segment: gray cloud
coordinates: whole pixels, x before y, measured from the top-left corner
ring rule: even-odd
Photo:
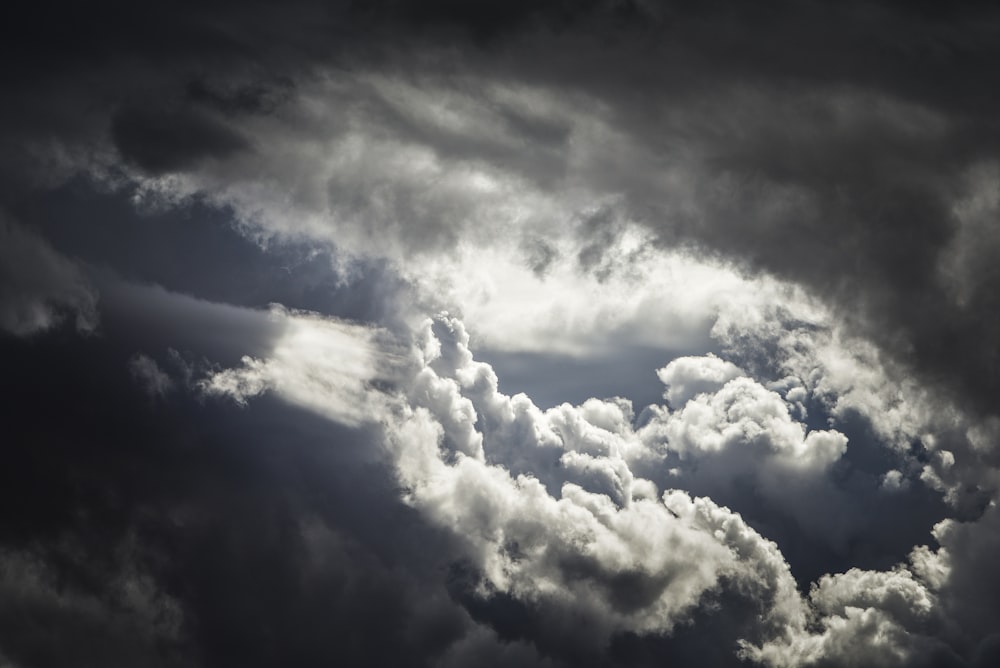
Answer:
[[[996,351],[997,97],[987,87],[998,61],[997,11],[986,2],[949,7],[897,2],[743,4],[724,2],[394,3],[193,3],[139,10],[128,4],[22,8],[0,31],[6,97],[19,102],[0,113],[0,230],[0,327],[15,335],[0,341],[12,375],[3,498],[12,507],[37,486],[49,495],[32,512],[0,524],[5,567],[32,585],[12,598],[61,630],[67,644],[50,652],[10,614],[0,621],[0,657],[20,665],[45,665],[73,652],[92,662],[181,660],[216,665],[354,663],[648,665],[665,656],[788,665],[988,665],[997,652],[995,589],[987,571],[996,543],[1000,369]],[[635,414],[627,400],[592,395],[648,395],[618,358],[660,369],[668,404]],[[543,411],[529,396],[501,394],[503,359],[529,365],[523,387],[550,387]],[[147,612],[157,600],[178,611],[179,624],[162,626]],[[105,654],[79,639],[82,627],[122,650]],[[496,352],[496,370],[471,356],[478,342]],[[141,544],[127,560],[100,545]],[[451,316],[420,322],[442,308],[461,314],[469,328]],[[99,337],[74,338],[63,322]]]
[[[213,158],[225,158],[249,147],[247,141],[222,123],[207,115],[183,111],[169,112],[158,110],[125,109],[117,113],[112,122],[112,136],[116,147],[125,159],[154,174],[183,170],[196,166],[201,160]]]
[[[140,570],[124,556],[117,572],[95,592],[77,582],[60,582],[60,575],[46,558],[29,552],[5,552],[0,559],[0,588],[3,592],[3,605],[0,609],[0,645],[13,665],[48,666],[64,665],[68,662],[88,666],[129,666],[138,663],[154,666],[185,666],[181,626],[182,612],[176,600],[158,590],[154,580]]]
[[[0,304],[0,327],[10,333],[23,336],[48,329],[67,318],[72,319],[77,329],[84,332],[93,330],[97,325],[96,303],[97,292],[77,265],[54,250],[42,237],[0,215]]]
[[[991,513],[965,524],[946,519],[933,532],[941,548],[917,547],[905,562],[883,571],[852,570],[819,578],[806,598],[800,594],[783,555],[728,509],[679,491],[666,491],[659,505],[657,481],[670,480],[669,452],[691,460],[697,451],[719,454],[718,463],[699,455],[693,479],[734,470],[759,476],[757,492],[774,503],[770,513],[791,512],[803,533],[837,541],[841,520],[856,521],[870,511],[854,507],[825,473],[844,454],[847,438],[834,431],[805,432],[780,396],[744,376],[718,382],[671,413],[666,407],[635,433],[628,402],[590,400],[575,408],[565,404],[543,413],[525,396],[500,395],[492,368],[473,359],[463,325],[452,318],[429,321],[417,337],[412,381],[402,381],[408,405],[399,406],[391,395],[382,395],[383,408],[369,408],[364,413],[385,425],[386,449],[398,473],[406,500],[432,523],[455,535],[470,570],[455,586],[472,614],[519,638],[530,639],[551,656],[581,661],[570,647],[590,647],[589,653],[608,650],[626,634],[671,637],[678,625],[703,616],[714,594],[754,602],[754,616],[728,618],[731,653],[769,665],[849,665],[862,661],[880,665],[964,665],[990,649],[989,621],[960,631],[951,608],[961,585],[955,574],[977,572],[956,563],[953,548],[973,559],[991,553]],[[331,395],[326,387],[314,387],[310,398],[272,384],[279,395],[342,422],[338,408],[317,399]],[[694,359],[685,359],[663,374],[680,385],[704,375]],[[535,621],[528,626],[506,626],[505,605],[516,618]],[[566,606],[571,606],[578,621],[573,630],[565,629]],[[297,373],[294,362],[274,358],[286,373]],[[707,357],[703,366],[724,368],[719,358]],[[977,615],[991,620],[995,613],[984,608]],[[649,471],[654,480],[639,477],[635,471]],[[665,539],[673,549],[653,548]]]
[[[174,388],[174,382],[170,376],[161,369],[154,359],[142,353],[136,353],[129,361],[129,369],[137,383],[153,398],[162,398]]]

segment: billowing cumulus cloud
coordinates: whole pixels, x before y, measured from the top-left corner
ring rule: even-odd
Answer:
[[[943,7],[920,3],[550,2],[420,3],[295,0],[280,7],[204,2],[155,7],[50,3],[17,9],[0,29],[5,107],[0,114],[0,350],[3,379],[0,502],[0,663],[14,665],[507,665],[989,666],[997,662],[1000,595],[990,574],[998,543],[1000,359],[997,355],[999,102],[987,85],[998,64],[997,11],[983,2]]]
[[[664,397],[672,407],[681,408],[690,400],[701,394],[719,390],[731,379],[744,375],[736,365],[710,354],[703,357],[683,357],[675,359],[656,373],[667,388]]]
[[[932,659],[959,663],[964,642],[941,599],[949,595],[951,519],[934,529],[941,550],[915,549],[908,562],[883,572],[854,569],[820,578],[804,597],[778,547],[751,529],[739,515],[706,499],[660,486],[719,477],[718,485],[732,485],[750,475],[763,497],[801,524],[800,531],[834,540],[845,531],[840,518],[825,511],[830,504],[849,505],[825,473],[846,453],[848,438],[833,430],[808,430],[790,415],[788,402],[717,357],[681,358],[660,373],[670,382],[700,381],[704,390],[675,411],[663,406],[637,431],[628,400],[591,400],[575,408],[567,404],[542,412],[526,397],[500,394],[494,369],[474,359],[463,323],[446,316],[427,321],[416,335],[411,370],[396,377],[398,391],[367,390],[382,407],[365,413],[381,425],[382,447],[394,463],[406,502],[455,536],[471,571],[465,584],[484,606],[507,596],[519,602],[523,615],[538,617],[524,636],[558,656],[573,657],[566,647],[588,645],[593,652],[605,651],[620,634],[669,635],[720,592],[754,601],[756,615],[731,621],[742,634],[728,638],[733,654],[769,665],[848,664],[907,665],[929,652]],[[335,391],[315,386],[309,398],[273,383],[268,389],[340,421]],[[560,620],[570,614],[579,621],[573,629],[563,628]],[[296,373],[296,363],[275,359],[286,373]],[[735,613],[722,609],[709,614],[724,616]],[[651,471],[650,479],[633,471]],[[684,471],[693,459],[698,468]]]
[[[752,530],[732,511],[676,490],[659,493],[654,482],[633,478],[627,459],[642,456],[643,444],[631,428],[628,403],[591,401],[575,410],[567,405],[542,414],[524,394],[513,398],[499,393],[492,368],[473,359],[464,327],[455,319],[428,320],[416,343],[419,369],[411,381],[401,380],[406,396],[382,396],[383,408],[363,413],[383,421],[385,442],[408,501],[431,521],[455,535],[475,571],[475,595],[486,597],[508,595],[537,611],[542,625],[568,644],[592,644],[594,651],[603,651],[612,636],[624,632],[667,634],[690,615],[708,591],[720,588],[765,604],[762,625],[770,629],[803,628],[806,614],[787,565],[775,546]],[[309,387],[309,396],[282,381],[266,385],[283,397],[344,422],[337,390],[330,385]],[[272,359],[277,377],[308,372],[282,354]],[[210,384],[243,402],[245,393],[226,383],[226,371],[214,375]],[[570,614],[580,618],[581,628],[561,628],[561,618]],[[300,345],[295,353],[307,360],[312,352]],[[322,331],[325,323],[312,321],[311,326]],[[512,476],[511,471],[523,467],[527,472]]]

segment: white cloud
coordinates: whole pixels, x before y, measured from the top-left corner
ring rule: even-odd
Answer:
[[[720,359],[712,354],[696,357],[689,356],[675,359],[656,373],[667,388],[664,396],[672,408],[680,409],[691,399],[701,394],[719,390],[731,379],[744,375],[743,371],[730,362]]]
[[[785,397],[804,416],[803,398],[819,400],[833,420],[846,420],[857,414],[867,420],[880,443],[893,450],[903,463],[894,473],[886,470],[892,487],[898,474],[900,488],[917,479],[939,492],[949,504],[960,509],[973,508],[1000,490],[1000,472],[989,452],[1000,434],[1000,421],[973,413],[939,388],[923,383],[890,359],[872,342],[847,334],[845,328],[821,309],[814,310],[810,317],[807,309],[791,314],[786,303],[777,302],[770,306],[750,309],[740,314],[723,311],[712,332],[730,356],[752,358],[761,350],[772,350],[769,362],[775,374],[784,378],[771,386],[777,389],[790,388]]]
[[[591,641],[601,643],[618,631],[667,633],[699,604],[702,596],[728,582],[738,590],[771,601],[766,619],[775,626],[803,625],[805,612],[787,565],[775,546],[748,527],[738,515],[709,501],[674,490],[656,499],[647,480],[633,496],[633,477],[625,458],[644,446],[632,431],[628,403],[591,401],[576,409],[566,405],[541,413],[525,396],[504,396],[496,390],[496,377],[487,365],[474,361],[467,347],[468,335],[458,320],[427,321],[415,350],[423,363],[405,385],[405,402],[383,393],[369,399],[380,402],[387,446],[409,501],[431,522],[451,531],[482,575],[480,595],[501,591],[534,606],[571,611],[595,634]],[[317,370],[291,358],[311,359],[316,347],[290,344],[304,340],[302,334],[289,334],[288,345],[279,344],[275,357],[213,376],[208,386],[244,399],[263,385],[292,401],[344,422],[342,381],[334,377],[336,365]],[[311,317],[300,325],[339,341],[345,333]],[[549,456],[559,465],[529,467]],[[318,372],[327,377],[322,385],[314,378]],[[521,465],[525,473],[511,473]]]
[[[793,579],[774,545],[763,540],[735,515],[705,499],[692,499],[680,491],[664,495],[664,500],[630,499],[620,508],[606,495],[587,491],[574,483],[565,483],[555,497],[536,479],[524,475],[513,477],[504,469],[461,455],[453,465],[444,463],[436,446],[443,432],[428,412],[420,409],[405,414],[389,435],[409,501],[430,520],[465,539],[467,553],[484,575],[483,596],[499,590],[531,604],[557,607],[582,619],[604,642],[614,631],[668,632],[692,610],[707,591],[721,585],[720,577],[735,579],[739,585],[776,598],[776,607],[767,614],[784,624],[802,621]]]
[[[811,609],[816,621],[815,631],[794,633],[771,641],[758,648],[746,648],[746,656],[769,666],[794,666],[829,663],[836,665],[907,666],[921,660],[935,666],[933,656],[947,655],[957,661],[957,656],[948,649],[944,642],[953,630],[936,592],[937,585],[921,577],[933,555],[923,548],[911,556],[912,568],[900,565],[888,571],[866,571],[854,568],[840,574],[823,576],[812,588],[810,595]]]
[[[944,520],[934,527],[933,534],[940,546],[935,552],[925,549],[916,550],[913,556],[914,568],[926,582],[937,589],[943,602],[945,613],[959,629],[958,637],[966,644],[988,640],[989,635],[995,632],[1000,622],[1000,579],[996,578],[994,565],[1000,546],[1000,507],[995,499],[990,501],[981,516],[974,520],[962,522],[951,519]]]
[[[275,307],[270,316],[284,325],[282,333],[267,359],[244,356],[242,366],[213,373],[199,382],[203,391],[211,395],[227,395],[243,405],[250,398],[271,389],[284,399],[316,411],[344,424],[355,426],[378,418],[377,407],[371,404],[370,397],[378,394],[369,390],[369,384],[381,380],[391,380],[398,358],[386,341],[379,343],[380,333],[369,328],[315,315],[288,311]]]
[[[682,457],[696,457],[701,453],[716,453],[736,447],[749,447],[762,456],[772,457],[775,464],[804,473],[820,472],[839,459],[846,450],[847,440],[844,434],[831,430],[806,431],[802,424],[792,418],[787,404],[779,395],[749,378],[737,377],[726,382],[712,394],[701,393],[673,414],[658,410],[658,418],[646,428],[649,438],[664,437],[669,449]],[[704,364],[709,367],[717,363],[709,357]]]
[[[762,606],[755,641],[745,640],[740,651],[747,658],[773,667],[824,661],[840,664],[904,665],[922,652],[946,652],[952,628],[946,618],[955,597],[967,594],[967,579],[992,547],[981,542],[996,512],[975,524],[942,523],[935,531],[941,549],[916,548],[909,564],[886,571],[852,570],[820,578],[803,598],[778,547],[749,527],[739,515],[711,500],[667,487],[699,472],[725,481],[734,471],[755,476],[761,493],[793,517],[807,534],[842,533],[836,519],[826,518],[833,492],[825,473],[844,453],[847,438],[833,430],[809,431],[793,417],[787,398],[743,375],[722,380],[734,370],[716,357],[683,360],[664,374],[671,380],[708,382],[711,389],[695,394],[676,411],[661,406],[638,431],[627,400],[597,400],[540,411],[526,395],[504,395],[492,367],[473,358],[464,324],[448,315],[425,321],[415,337],[408,361],[395,360],[391,384],[376,390],[371,382],[385,367],[376,362],[384,352],[400,352],[369,330],[307,314],[278,312],[288,323],[272,355],[211,376],[204,387],[244,401],[264,390],[349,425],[377,419],[384,450],[398,474],[405,501],[456,540],[460,554],[478,572],[477,595],[488,598],[502,592],[537,612],[540,632],[572,614],[574,641],[601,647],[617,632],[668,633],[698,609],[707,594],[727,587]],[[682,467],[672,474],[669,458],[678,457]],[[979,606],[994,615],[986,597]],[[959,550],[974,556],[956,559]]]
[[[797,635],[781,643],[769,643],[760,648],[745,648],[743,656],[756,662],[776,668],[820,664],[824,661],[834,665],[883,667],[884,666],[906,666],[917,653],[906,631],[880,610],[873,608],[847,607],[843,616],[827,617],[822,619],[822,630],[819,634]]]
[[[950,142],[947,120],[926,108],[848,86],[779,92],[737,84],[708,96],[662,100],[644,120],[626,124],[596,98],[505,83],[497,70],[469,80],[460,67],[442,77],[379,76],[361,70],[301,82],[300,97],[271,113],[234,117],[233,126],[258,144],[234,160],[211,160],[189,173],[153,178],[127,173],[144,202],[204,201],[233,211],[249,236],[335,245],[349,254],[386,259],[417,289],[411,319],[444,307],[468,318],[475,341],[502,350],[589,354],[610,344],[648,346],[696,354],[721,344],[751,373],[754,354],[775,352],[772,383],[747,377],[736,365],[715,357],[685,357],[660,369],[670,406],[651,410],[637,433],[629,403],[612,399],[541,411],[526,395],[502,395],[492,368],[473,359],[464,325],[446,318],[425,326],[414,355],[405,357],[374,330],[312,315],[275,311],[274,344],[203,380],[202,389],[244,403],[265,390],[347,425],[379,423],[410,502],[435,523],[461,537],[489,587],[525,601],[580,611],[601,639],[614,630],[667,631],[723,579],[767,597],[771,622],[785,626],[784,637],[747,652],[773,664],[829,659],[851,663],[894,663],[912,657],[911,632],[940,603],[929,587],[972,593],[969,581],[995,547],[994,506],[977,522],[940,524],[935,533],[943,548],[915,552],[913,571],[849,572],[821,579],[810,598],[821,630],[805,632],[802,602],[779,550],[714,501],[656,488],[706,478],[721,487],[745,478],[811,534],[844,536],[821,512],[833,493],[827,475],[847,451],[847,438],[837,430],[807,430],[801,421],[810,398],[823,402],[834,420],[860,413],[903,460],[882,476],[882,489],[898,491],[919,478],[957,507],[995,495],[1000,478],[991,454],[1000,423],[976,420],[960,406],[896,368],[869,342],[848,336],[800,290],[772,279],[750,278],[717,260],[693,259],[672,237],[766,244],[789,220],[825,227],[820,195],[804,183],[839,173],[801,163],[802,179],[752,179],[735,163],[761,148],[751,141],[715,156],[720,144],[746,137],[781,138],[820,148],[888,133],[892,143],[919,135]],[[13,292],[3,294],[0,326],[19,335],[42,330],[70,312],[81,329],[93,329],[95,296],[76,268],[28,231],[1,222],[0,266],[11,267]],[[959,228],[936,269],[961,307],[975,295],[975,277],[996,255],[986,233],[997,211],[996,167],[991,164],[969,173],[968,196],[953,207]],[[167,391],[161,370],[139,357],[132,370],[153,394]],[[843,172],[846,211],[870,201]],[[819,286],[827,282],[796,264],[772,263]],[[898,179],[902,187],[937,173],[920,168]],[[780,146],[761,169],[787,170]],[[758,247],[746,255],[754,263],[773,249]],[[623,589],[622,580],[642,583],[639,593]],[[861,244],[846,238],[844,258]],[[857,656],[864,645],[877,656]]]
[[[413,325],[427,312],[449,310],[467,320],[478,345],[497,350],[587,354],[629,345],[700,354],[715,347],[709,334],[718,318],[729,312],[736,318],[776,301],[801,310],[808,301],[801,291],[769,278],[750,278],[721,261],[699,257],[683,247],[666,247],[655,230],[665,221],[694,219],[699,213],[701,158],[694,152],[679,149],[666,158],[617,128],[612,114],[594,99],[499,81],[465,81],[461,76],[412,80],[361,71],[302,82],[298,97],[270,115],[231,120],[260,146],[231,160],[210,161],[187,173],[150,177],[134,172],[127,177],[138,186],[136,201],[148,206],[170,205],[195,199],[233,211],[243,232],[259,240],[302,240],[336,247],[342,257],[385,258],[417,291]],[[635,208],[626,194],[633,189],[655,197],[652,212]]]
[[[909,487],[909,480],[903,477],[903,474],[899,470],[891,469],[881,476],[881,488],[888,492],[897,492],[905,489]]]

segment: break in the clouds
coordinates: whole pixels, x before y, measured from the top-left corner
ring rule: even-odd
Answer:
[[[75,665],[540,665],[991,666],[1000,656],[1000,592],[991,568],[999,550],[1000,363],[996,312],[1000,152],[990,80],[998,62],[998,12],[987,3],[806,2],[366,3],[300,0],[281,4],[37,4],[14,11],[0,29],[5,107],[0,114],[0,341],[4,385],[0,529],[0,664],[21,667]]]

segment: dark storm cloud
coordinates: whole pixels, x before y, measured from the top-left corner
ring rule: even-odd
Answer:
[[[57,251],[43,238],[31,230],[6,218],[0,210],[0,329],[16,335],[29,335],[49,328],[68,318],[74,321],[78,330],[89,331],[95,327],[97,294],[95,289],[77,264]]]
[[[969,6],[950,11],[903,11],[898,5],[801,3],[765,6],[712,3],[697,10],[665,7],[656,28],[623,28],[621,35],[647,36],[642,46],[585,50],[580,64],[573,59],[523,70],[523,75],[592,91],[609,104],[619,128],[666,157],[675,146],[701,155],[694,168],[701,207],[692,217],[678,216],[658,195],[630,173],[600,176],[611,188],[622,187],[630,210],[660,233],[665,244],[690,243],[805,285],[831,301],[901,360],[925,374],[928,382],[943,383],[976,408],[989,411],[1000,394],[1000,371],[993,342],[998,336],[994,299],[1000,289],[992,272],[980,271],[969,280],[967,297],[959,304],[938,269],[946,248],[961,235],[964,224],[955,213],[956,202],[971,195],[967,171],[997,158],[996,96],[987,94],[990,72],[1000,58],[996,45],[997,16],[987,5]],[[993,252],[989,246],[970,254],[973,259]]]
[[[269,181],[292,203],[315,175],[290,168],[280,150],[284,136],[324,129],[346,135],[361,117],[377,136],[428,148],[434,160],[489,165],[557,195],[571,186],[593,192],[597,214],[565,226],[581,240],[575,258],[583,272],[619,271],[630,262],[605,252],[625,218],[645,224],[662,247],[682,247],[803,285],[920,378],[981,413],[993,413],[1000,394],[997,239],[1000,98],[989,87],[1000,59],[1000,15],[987,3],[947,7],[920,3],[432,3],[188,3],[167,5],[34,3],[11,12],[0,31],[5,107],[0,114],[0,199],[18,222],[0,222],[0,326],[32,341],[0,335],[7,388],[2,478],[0,656],[17,664],[276,665],[422,665],[470,660],[647,665],[663,657],[733,662],[734,648],[716,638],[764,640],[750,620],[763,597],[736,582],[713,589],[672,638],[618,631],[606,645],[555,602],[530,605],[501,593],[484,601],[468,582],[440,586],[455,540],[399,500],[398,480],[359,445],[365,438],[269,398],[247,410],[188,395],[184,374],[203,359],[232,367],[246,354],[266,358],[285,329],[261,312],[210,303],[208,298],[259,307],[273,301],[383,323],[403,287],[374,259],[345,287],[328,270],[332,258],[284,247],[266,255],[224,226],[235,212],[189,198],[176,210],[192,213],[186,224],[166,214],[137,219],[127,202],[135,181],[189,177],[198,197],[219,183]],[[357,179],[322,183],[316,199],[358,215],[375,255],[398,238],[405,250],[447,249],[471,230],[486,237],[507,232],[477,228],[474,194],[428,196],[427,182],[383,179],[392,164],[377,156]],[[987,565],[996,548],[995,506],[988,506],[980,525],[952,524],[936,533],[950,553],[934,558],[955,570],[940,577],[945,608],[967,628],[965,636],[918,618],[917,633],[938,634],[982,666],[997,654],[995,589]],[[327,101],[329,115],[301,123],[299,91],[358,71],[394,77],[433,98],[442,90],[460,111],[488,122],[468,125],[408,113],[408,102],[361,85]],[[644,571],[611,571],[568,551],[546,574],[599,589],[617,613],[637,610],[664,584]],[[481,94],[488,85],[527,85],[600,120],[617,134],[596,140],[572,120]],[[865,662],[858,636],[905,642],[907,632],[879,612],[850,618],[858,637],[826,629],[833,663]],[[771,516],[775,532],[813,570],[832,567],[847,548],[807,544],[831,524],[807,527]],[[871,604],[863,587],[841,595],[842,577],[812,594],[827,620]],[[920,529],[909,526],[852,552],[864,565],[883,567]],[[691,484],[768,516],[758,493],[704,478]],[[877,499],[875,466],[818,493]],[[95,204],[69,191],[80,173],[118,190]],[[615,493],[614,474],[581,466],[563,477]],[[542,235],[525,252],[539,276],[559,258]],[[924,519],[941,509],[913,490],[887,503],[890,520],[916,499]],[[93,330],[99,302],[102,338],[78,338],[53,326],[66,318]],[[995,445],[980,450],[956,435],[958,455],[996,464]],[[618,381],[596,361],[563,381],[599,374],[618,392]],[[581,168],[564,157],[580,144],[591,148]],[[928,641],[930,660],[960,659]],[[864,510],[859,500],[838,508],[854,521]],[[849,450],[859,470],[867,449]],[[59,647],[40,628],[58,629]],[[127,284],[103,268],[146,284]],[[98,268],[86,277],[78,258]],[[910,622],[909,611],[882,606]]]
[[[149,665],[266,666],[291,660],[297,665],[424,665],[472,630],[471,622],[431,575],[448,564],[448,542],[398,501],[392,476],[359,434],[274,401],[257,402],[252,412],[176,390],[151,403],[140,389],[149,376],[137,377],[135,360],[160,361],[161,373],[174,372],[166,351],[152,347],[149,355],[134,356],[134,346],[152,343],[117,328],[113,319],[105,319],[103,337],[78,338],[63,330],[25,339],[2,338],[6,393],[0,409],[4,426],[0,535],[0,652],[17,666],[106,666]]]
[[[459,3],[356,3],[348,1],[271,3],[185,2],[143,8],[114,0],[86,6],[63,2],[32,3],[10,10],[0,35],[0,54],[6,64],[2,75],[8,94],[20,100],[3,114],[7,148],[24,150],[33,140],[86,141],[107,130],[109,117],[117,114],[114,133],[125,155],[154,170],[183,167],[186,159],[232,148],[241,142],[225,128],[198,114],[196,109],[168,112],[183,101],[233,114],[266,113],[280,105],[297,79],[312,74],[316,66],[350,64],[363,53],[381,51],[377,38],[434,34],[442,27],[476,37],[506,33],[539,17],[579,14],[580,8],[530,3],[496,3],[468,8]]]
[[[154,174],[172,171],[181,171],[194,166],[201,160],[211,158],[226,158],[237,152],[248,148],[247,140],[220,122],[206,115],[184,111],[165,112],[160,110],[126,109],[117,113],[112,122],[112,137],[123,158]]]
[[[615,169],[593,176],[598,187],[624,194],[627,209],[659,233],[665,244],[687,243],[803,284],[836,304],[903,361],[984,411],[1000,393],[1000,364],[989,342],[998,336],[996,321],[981,315],[995,310],[996,278],[987,270],[967,279],[961,303],[938,270],[944,251],[962,234],[954,203],[969,193],[963,174],[997,154],[996,98],[986,86],[998,57],[997,14],[986,3],[946,9],[883,3],[775,3],[766,6],[722,3],[615,3],[569,7],[561,3],[493,3],[466,8],[453,3],[293,4],[278,9],[254,3],[235,12],[224,4],[199,4],[141,15],[125,3],[74,9],[53,29],[40,9],[11,22],[8,48],[28,55],[10,77],[12,93],[24,102],[8,112],[11,147],[33,156],[40,141],[95,142],[109,134],[122,157],[154,173],[189,169],[205,158],[235,159],[251,140],[206,109],[237,115],[271,113],[289,98],[289,86],[330,65],[420,74],[421,60],[406,62],[439,42],[467,49],[463,74],[583,93],[605,104],[616,127],[662,157],[677,149],[697,155],[692,170],[702,207],[695,217],[671,211],[656,192],[658,184]],[[557,173],[558,157],[542,147],[564,143],[565,130],[502,109],[508,135],[525,139],[521,153],[433,134],[399,117],[384,120],[399,133],[449,154],[501,162],[518,173]],[[428,217],[426,229],[448,241],[453,231]],[[420,211],[420,202],[402,192],[397,206]],[[974,248],[967,261],[976,268],[990,265]],[[414,230],[408,244],[427,237]]]

